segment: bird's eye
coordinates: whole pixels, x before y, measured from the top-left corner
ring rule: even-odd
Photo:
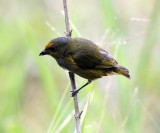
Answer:
[[[49,50],[55,51],[57,48],[55,46],[53,46],[49,48],[51,49]]]

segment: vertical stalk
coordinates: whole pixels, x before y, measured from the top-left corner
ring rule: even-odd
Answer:
[[[78,101],[77,95],[78,94],[74,95],[73,99],[74,99],[75,116],[76,128],[77,133],[81,133],[80,119],[80,115]],[[68,11],[67,4],[67,0],[63,0],[64,9],[65,17],[66,31],[66,35],[67,37],[71,37],[72,30],[71,32],[70,28],[69,21]],[[74,73],[70,72],[69,73],[70,80],[71,82],[72,90],[75,90],[76,89],[75,78]]]

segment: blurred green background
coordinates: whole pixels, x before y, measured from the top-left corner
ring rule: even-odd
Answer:
[[[81,91],[78,95],[80,106],[80,110],[83,110],[82,119],[82,133],[160,133],[160,77],[160,51],[159,53],[160,45],[160,0],[152,0],[148,1],[144,0],[79,0],[68,0],[69,15],[71,22],[71,29],[73,29],[73,37],[80,36],[92,40],[106,50],[116,58],[119,63],[130,70],[131,80],[126,79],[125,77],[119,76],[105,77],[94,82]],[[41,52],[48,41],[59,36],[64,36],[65,27],[63,11],[63,5],[62,0],[1,0],[0,3],[0,95],[0,133],[71,133],[75,131],[75,123],[73,115],[74,111],[73,100],[70,96],[70,92],[71,88],[69,80],[68,73],[58,66],[55,60],[48,56],[39,57],[39,53]],[[84,84],[86,80],[76,76],[77,88]]]

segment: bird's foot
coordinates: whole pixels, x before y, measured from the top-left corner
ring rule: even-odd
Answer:
[[[77,90],[71,90],[72,94],[70,95],[73,97],[78,93],[79,89],[75,89]]]
[[[83,88],[92,82],[91,80],[88,80],[88,82],[78,89],[72,90],[70,91],[72,92],[71,96],[73,97]]]

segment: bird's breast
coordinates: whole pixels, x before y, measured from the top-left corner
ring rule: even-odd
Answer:
[[[77,67],[72,58],[70,57],[61,57],[63,58],[56,59],[58,64],[60,65],[58,66],[62,66],[61,67],[70,71],[75,71],[73,70],[77,69]]]
[[[61,67],[66,69],[66,65],[65,64],[67,63],[64,62],[64,58],[60,58],[56,59],[56,60],[59,65],[60,67],[61,65]]]

